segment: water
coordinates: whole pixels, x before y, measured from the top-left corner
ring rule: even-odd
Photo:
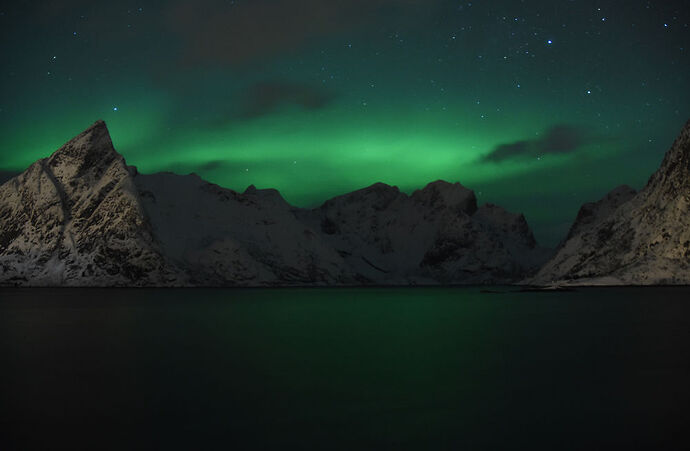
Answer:
[[[479,288],[378,288],[368,289],[198,290],[0,290],[0,449],[65,448],[109,449],[142,448],[181,449],[541,449],[672,448],[690,444],[686,431],[690,417],[690,288],[621,289],[587,289],[562,293],[482,293]]]

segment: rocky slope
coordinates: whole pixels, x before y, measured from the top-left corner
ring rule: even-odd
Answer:
[[[532,278],[527,279],[525,283],[540,284],[597,285],[625,285],[690,284],[690,121],[688,121],[671,147],[666,154],[660,167],[650,178],[646,186],[637,195],[628,187],[619,187],[597,203],[583,206],[566,240],[552,259]]]
[[[394,187],[380,183],[327,201],[319,209],[299,212],[298,217],[315,229],[319,229],[328,243],[332,245],[355,272],[368,280],[390,283],[500,283],[519,279],[520,275],[536,270],[546,255],[537,245],[523,215],[508,213],[499,207],[488,204],[478,208],[475,194],[458,183],[452,184],[437,180],[409,196]]]
[[[99,121],[48,157],[37,162],[0,188],[0,284],[35,286],[217,286],[497,283],[513,282],[536,270],[545,259],[544,250],[538,247],[524,218],[490,204],[478,207],[474,193],[457,183],[435,182],[409,196],[392,186],[378,184],[329,200],[319,208],[309,210],[292,207],[274,190],[259,190],[251,186],[243,194],[211,184],[194,175],[183,176],[167,173],[140,175],[114,149],[104,122]]]
[[[132,170],[126,166],[124,159],[115,151],[104,123],[101,120],[70,141],[48,158],[38,160],[24,172],[0,186],[0,280],[4,283],[35,285],[117,285],[133,283],[139,285],[162,285],[178,280],[174,269],[165,264],[140,201]]]

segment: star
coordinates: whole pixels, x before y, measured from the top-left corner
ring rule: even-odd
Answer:
[[[116,107],[113,107],[113,111],[116,112],[118,111],[118,107],[114,106]]]

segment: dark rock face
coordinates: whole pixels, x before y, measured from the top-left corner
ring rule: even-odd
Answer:
[[[183,176],[167,173],[141,175],[115,151],[104,123],[99,121],[50,156],[33,164],[29,169],[0,187],[0,284],[82,286],[247,286],[475,283],[506,283],[516,281],[535,271],[545,259],[544,251],[538,247],[524,218],[493,205],[477,206],[475,194],[458,183],[434,182],[408,196],[397,188],[380,183],[327,201],[319,208],[308,210],[291,207],[276,190],[249,187],[243,194],[205,182],[196,175]]]
[[[627,187],[619,187],[600,201],[583,206],[566,240],[552,260],[547,263],[529,283],[546,284],[554,282],[571,284],[638,285],[663,284],[690,284],[690,120],[666,154],[660,167],[650,178],[646,186],[638,193]]]

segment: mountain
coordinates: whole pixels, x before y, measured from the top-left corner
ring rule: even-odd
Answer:
[[[105,123],[100,120],[45,159],[38,160],[24,172],[0,186],[0,284],[27,286],[243,286],[510,283],[535,272],[546,259],[545,251],[537,245],[524,217],[490,204],[478,206],[474,193],[458,183],[434,182],[408,196],[394,187],[380,183],[327,201],[319,208],[303,209],[290,206],[276,190],[250,187],[242,194],[207,182],[195,175],[140,174],[114,149]]]
[[[659,169],[652,175],[644,188],[638,193],[627,187],[619,187],[600,201],[582,207],[565,241],[551,260],[533,277],[524,282],[534,284],[603,285],[631,285],[690,284],[690,121],[688,121],[664,158]]]
[[[143,285],[162,285],[176,279],[174,271],[165,264],[140,201],[132,170],[114,149],[104,122],[98,122],[63,146],[48,158],[38,160],[24,172],[0,186],[0,280],[5,283],[40,285],[115,285],[129,279]]]
[[[394,187],[380,183],[327,201],[318,209],[298,212],[297,216],[313,229],[319,230],[324,238],[357,274],[369,280],[398,284],[415,283],[502,283],[517,280],[520,274],[534,272],[545,259],[544,250],[538,247],[523,215],[508,213],[499,207],[488,204],[478,208],[475,193],[458,183],[452,184],[437,180],[409,196]]]

